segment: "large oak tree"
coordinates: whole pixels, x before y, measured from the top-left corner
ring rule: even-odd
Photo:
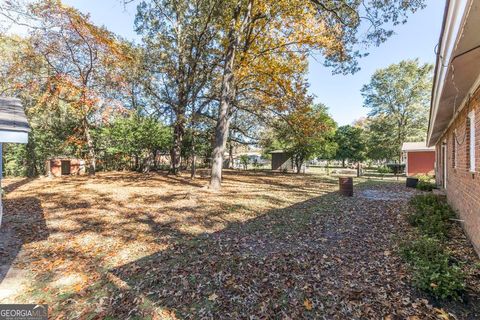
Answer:
[[[367,2],[358,0],[342,1],[258,0],[238,0],[229,2],[223,13],[224,17],[223,64],[220,99],[213,154],[210,187],[218,190],[221,185],[223,160],[229,129],[231,111],[237,100],[237,84],[242,61],[249,60],[244,57],[258,57],[276,55],[281,56],[287,53],[309,54],[318,53],[324,58],[325,64],[334,67],[334,71],[345,73],[358,71],[357,58],[363,55],[356,48],[359,43],[366,45],[373,44],[378,45],[386,40],[393,32],[388,27],[405,21],[408,14],[424,6],[424,1],[419,0],[408,2],[397,0]],[[367,22],[366,28],[362,28],[363,22]]]

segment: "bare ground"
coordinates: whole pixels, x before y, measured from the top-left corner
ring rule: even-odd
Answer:
[[[312,175],[289,175],[260,172],[227,172],[222,192],[213,193],[204,188],[206,180],[200,179],[193,182],[186,178],[162,174],[106,173],[91,179],[84,177],[8,181],[4,222],[0,239],[0,264],[14,270],[13,280],[19,287],[0,302],[48,303],[53,318],[73,318],[232,319],[303,318],[336,319],[432,319],[442,318],[475,319],[480,315],[475,307],[479,274],[471,269],[469,299],[465,302],[437,303],[412,288],[408,271],[396,252],[397,241],[408,229],[404,218],[408,200],[415,192],[398,183],[359,181],[354,198],[344,198],[337,194],[335,179]],[[454,250],[474,264],[479,262],[459,228],[457,242],[452,244]],[[5,283],[13,279],[7,275],[0,287]]]

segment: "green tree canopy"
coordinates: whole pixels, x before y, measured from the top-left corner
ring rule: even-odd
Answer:
[[[134,159],[133,169],[140,171],[148,170],[151,167],[157,152],[165,152],[170,148],[172,136],[170,128],[166,127],[153,118],[141,116],[136,113],[126,118],[116,118],[110,123],[100,128],[97,134],[97,147],[103,154],[105,160],[116,159],[113,162],[117,167],[111,169],[119,169],[131,166],[130,159]]]
[[[378,129],[377,134],[384,137],[388,140],[392,140],[397,151],[397,156],[400,161],[401,155],[401,146],[405,141],[412,140],[425,140],[428,122],[427,118],[428,114],[431,88],[432,84],[432,72],[433,66],[430,64],[420,64],[418,59],[401,61],[399,64],[393,64],[383,69],[377,70],[372,77],[369,84],[363,86],[361,91],[364,98],[364,107],[370,108],[369,117],[373,119],[377,118],[381,119],[382,126],[375,126],[371,129]],[[388,131],[388,135],[383,134]]]
[[[338,146],[335,157],[338,160],[342,160],[344,166],[346,160],[357,161],[361,161],[365,159],[366,153],[366,146],[365,133],[363,129],[359,127],[355,127],[350,125],[346,125],[338,128],[335,134],[335,141]]]
[[[315,156],[321,155],[327,152],[330,147],[332,138],[335,132],[336,124],[328,113],[328,108],[322,104],[310,104],[296,108],[279,123],[277,124],[276,131],[277,138],[280,142],[287,153],[291,154],[298,172],[300,172],[301,167],[305,161]]]
[[[379,116],[368,120],[367,126],[367,158],[379,161],[392,161],[396,159],[398,155],[398,148],[395,136],[390,131],[385,129],[393,127],[393,125],[390,118]]]

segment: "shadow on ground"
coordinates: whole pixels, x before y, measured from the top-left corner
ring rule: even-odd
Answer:
[[[0,284],[3,281],[13,262],[24,244],[40,241],[48,238],[49,233],[40,201],[34,197],[20,197],[22,198],[4,199],[4,213],[0,236]],[[16,186],[8,185],[10,191],[19,186],[17,183]]]
[[[141,175],[122,178],[121,174],[107,174],[102,179],[113,185],[120,179],[134,190],[120,200],[113,194],[96,189],[95,179],[77,178],[64,180],[52,190],[35,191],[46,202],[49,230],[45,225],[42,208],[35,197],[12,199],[8,206],[22,209],[9,220],[15,227],[24,228],[21,242],[38,241],[50,236],[50,246],[43,248],[38,258],[61,260],[68,268],[55,267],[47,271],[42,269],[33,285],[41,292],[65,275],[68,280],[76,280],[67,275],[89,275],[88,286],[59,294],[52,290],[52,316],[60,318],[151,318],[220,319],[287,318],[367,319],[388,317],[402,319],[416,316],[421,319],[431,319],[434,312],[423,296],[413,289],[405,266],[395,253],[396,238],[407,229],[403,215],[408,198],[416,191],[406,190],[402,184],[368,182],[356,186],[357,194],[351,198],[343,198],[336,192],[322,193],[335,188],[333,179],[312,178],[295,189],[295,180],[302,181],[302,176],[271,181],[276,174],[227,173],[224,181],[233,186],[212,197],[196,189],[198,196],[184,188],[180,193],[136,194],[143,188],[159,186],[154,181],[168,181],[169,185],[182,185],[184,178],[152,173],[147,180]],[[102,241],[119,242],[121,251],[136,241],[142,246],[153,243],[162,248],[149,251],[143,246],[143,257],[117,267]],[[264,197],[266,206],[272,202],[285,208],[271,210],[260,208],[245,222],[236,222],[230,215],[255,209],[244,205],[256,197]],[[223,206],[206,206],[214,201],[224,204],[229,198],[236,197],[237,187],[248,183],[254,187],[242,192],[241,201]],[[304,192],[311,199],[286,206],[281,197]],[[184,231],[187,223],[220,231],[200,234]],[[81,180],[79,198],[68,198],[58,188],[79,188],[76,182]],[[290,193],[268,193],[265,188],[257,195],[256,186],[261,184]],[[461,319],[477,317],[467,305]],[[196,188],[204,184],[205,180],[199,180],[189,187]],[[195,196],[204,197],[209,203],[195,202]],[[220,220],[223,224],[221,229],[213,229]],[[169,211],[175,211],[176,216],[169,216]]]
[[[392,238],[402,232],[401,208],[406,204],[404,199],[380,200],[357,197],[344,198],[334,192],[281,209],[273,211],[245,223],[232,224],[222,231],[211,234],[205,234],[190,240],[178,243],[167,250],[151,255],[110,271],[106,280],[110,289],[111,303],[104,311],[105,315],[120,317],[137,316],[142,317],[160,313],[163,317],[193,319],[206,318],[223,319],[252,318],[340,318],[372,318],[381,317],[406,318],[412,316],[429,317],[433,315],[432,307],[412,288],[403,264],[393,252],[396,241]],[[408,191],[399,185],[384,185],[382,189],[396,194]],[[356,188],[379,188],[370,183]]]
[[[32,178],[25,178],[9,184],[5,187],[4,188],[5,193],[9,193],[14,191],[19,188],[25,185],[33,180]]]

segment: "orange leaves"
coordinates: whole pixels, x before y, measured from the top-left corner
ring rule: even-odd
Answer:
[[[306,310],[311,311],[313,309],[313,305],[311,301],[312,300],[306,299],[305,299],[303,304]]]
[[[72,85],[82,90],[87,87],[90,91],[94,85],[99,88],[109,81],[119,83],[123,80],[121,69],[126,65],[122,63],[130,60],[130,55],[125,45],[116,39],[115,35],[102,27],[96,26],[89,21],[89,16],[81,13],[77,10],[67,6],[62,5],[60,1],[54,0],[47,0],[32,6],[32,13],[39,19],[39,23],[46,27],[32,33],[32,40],[36,53],[43,57],[50,72],[49,73],[68,79]]]
[[[81,146],[85,145],[85,141],[77,136],[72,135],[70,136],[69,136],[65,142],[66,145],[72,145]]]

